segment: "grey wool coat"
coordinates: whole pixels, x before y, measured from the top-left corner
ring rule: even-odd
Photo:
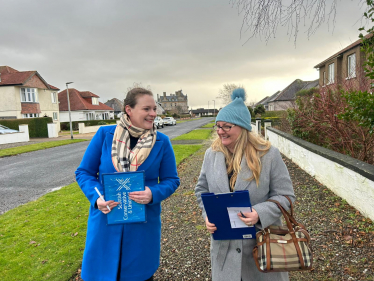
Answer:
[[[267,153],[261,159],[262,167],[258,188],[255,180],[247,181],[252,175],[252,171],[248,168],[244,156],[241,163],[241,170],[237,178],[235,186],[235,190],[248,190],[252,206],[257,212],[259,216],[259,221],[255,226],[257,230],[264,228],[270,225],[281,225],[281,212],[275,203],[265,201],[268,199],[278,200],[284,208],[289,209],[289,203],[283,195],[288,195],[293,202],[295,199],[294,192],[288,171],[277,148],[271,147]],[[252,252],[255,245],[255,239],[235,240],[214,240],[211,235],[211,248],[210,246],[211,257],[212,277],[213,281],[260,281],[264,280],[275,281],[288,280],[288,273],[263,273],[258,270],[253,259]],[[224,154],[221,152],[217,152],[209,148],[206,152],[200,175],[195,190],[195,194],[205,222],[206,215],[201,198],[201,193],[225,193],[230,192]]]

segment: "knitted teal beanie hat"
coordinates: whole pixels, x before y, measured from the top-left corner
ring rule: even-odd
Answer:
[[[245,90],[242,88],[238,88],[232,91],[231,98],[232,102],[220,110],[216,118],[216,122],[220,121],[234,124],[246,129],[246,130],[250,131],[252,130],[251,123],[251,116],[249,111],[247,107],[244,103],[246,96]]]

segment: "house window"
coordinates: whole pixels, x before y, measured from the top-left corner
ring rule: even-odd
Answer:
[[[86,120],[95,120],[94,113],[86,113]]]
[[[92,104],[95,105],[99,105],[99,103],[98,98],[92,97]]]
[[[37,92],[35,88],[21,88],[21,102],[36,102],[38,101],[37,96]]]
[[[52,103],[57,103],[57,93],[56,92],[52,92],[51,95]]]
[[[39,117],[39,114],[33,113],[35,114],[31,113],[29,114],[23,114],[23,118],[34,118]]]
[[[348,74],[347,78],[352,78],[356,77],[356,55],[355,53],[349,56],[348,55],[347,64],[347,74]]]
[[[58,120],[58,116],[57,112],[53,112],[53,120]]]
[[[328,66],[329,84],[335,83],[334,82],[334,63],[333,63]]]

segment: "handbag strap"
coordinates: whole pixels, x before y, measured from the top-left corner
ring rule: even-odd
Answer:
[[[296,226],[306,229],[303,225],[298,223],[293,216],[293,208],[292,201],[287,197],[289,196],[284,196],[287,198],[291,205],[291,214],[288,213],[279,202],[275,200],[269,199],[267,201],[275,203],[281,211],[284,217],[291,236],[297,252],[299,258],[300,264],[302,269],[305,268],[305,265],[301,250],[299,246],[298,242],[293,225]]]
[[[302,224],[296,221],[296,220],[294,217],[294,212],[293,205],[291,199],[287,196],[283,196],[289,201],[290,205],[290,209],[291,213],[287,212],[279,202],[275,200],[269,199],[267,201],[275,203],[282,212],[283,216],[285,217],[287,216],[290,221],[295,226],[299,226],[297,227],[304,228],[305,230],[305,226]]]

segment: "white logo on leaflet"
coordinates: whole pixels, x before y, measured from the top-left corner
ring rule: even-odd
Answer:
[[[128,186],[128,184],[130,180],[129,178],[124,179],[126,180],[122,179],[116,179],[116,180],[120,185],[117,189],[117,191],[119,191],[123,189],[124,187],[126,190],[130,190],[130,185],[131,187],[130,183]]]

